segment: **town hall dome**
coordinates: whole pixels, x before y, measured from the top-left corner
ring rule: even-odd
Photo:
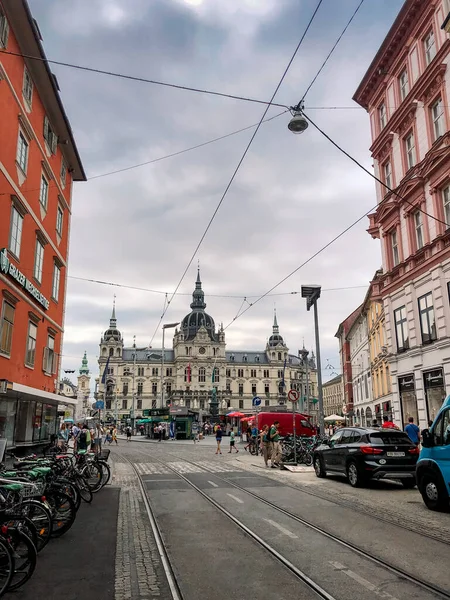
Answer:
[[[192,310],[189,314],[185,316],[181,323],[181,330],[184,336],[184,339],[188,341],[194,339],[202,325],[206,330],[211,341],[218,341],[215,329],[215,323],[213,318],[205,312],[206,304],[204,301],[204,295],[200,278],[200,273],[198,272],[195,289],[193,293],[193,300],[190,306]]]

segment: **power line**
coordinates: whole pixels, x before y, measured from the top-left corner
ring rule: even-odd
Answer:
[[[327,63],[336,48],[352,22],[365,0],[361,0],[341,33],[322,64],[315,76],[307,88],[302,97],[300,104],[304,104],[303,103],[307,94],[317,79]]]
[[[145,83],[187,91],[210,95],[254,103],[263,104],[269,106],[275,106],[288,109],[289,107],[285,105],[247,97],[225,93],[171,83],[148,79],[141,77],[124,74],[95,68],[38,57],[10,51],[2,50],[2,54],[7,54],[41,62],[52,64],[89,72]]]
[[[307,115],[303,113],[306,119],[334,146],[361,169],[390,192],[400,199],[408,204],[419,212],[440,223],[445,225],[447,229],[450,225],[441,219],[429,213],[413,203],[390,187],[382,180],[372,173],[357,160],[340,146],[316,124]],[[376,205],[373,210],[374,210],[379,206]]]
[[[217,214],[236,176],[247,154],[274,99],[305,37],[311,26],[323,0],[319,0],[317,5],[294,52],[287,65],[273,93],[270,101],[267,105],[256,128],[251,137],[226,187],[224,192],[207,225],[175,289],[156,327],[150,342],[151,345],[167,310],[172,300],[179,288],[192,263]]]

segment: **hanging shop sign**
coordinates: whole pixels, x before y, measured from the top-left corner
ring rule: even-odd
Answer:
[[[6,248],[3,248],[0,252],[0,271],[15,281],[46,310],[49,308],[49,302],[26,276],[9,260]]]

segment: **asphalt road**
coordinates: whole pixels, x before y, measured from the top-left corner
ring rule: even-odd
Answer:
[[[365,597],[380,597],[394,600],[429,599],[441,597],[419,587],[349,548],[280,512],[232,485],[233,482],[292,512],[332,534],[383,560],[388,564],[450,592],[450,545],[352,510],[351,506],[341,506],[330,500],[315,497],[257,472],[239,469],[232,457],[226,454],[215,456],[211,447],[168,444],[121,443],[113,452],[128,457],[138,468],[176,576],[185,600],[201,597],[219,600],[232,598],[241,599],[251,594],[267,599],[316,598],[315,594],[265,550],[212,505],[176,473],[181,474],[265,541],[336,599],[349,600]],[[446,515],[442,515],[443,529],[447,528]],[[406,511],[404,517],[407,522],[409,517]]]

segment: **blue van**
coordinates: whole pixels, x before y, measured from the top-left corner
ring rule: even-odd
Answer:
[[[422,431],[422,449],[416,467],[416,476],[418,488],[427,507],[432,510],[441,511],[448,510],[450,506],[450,395],[444,402],[430,429]]]

